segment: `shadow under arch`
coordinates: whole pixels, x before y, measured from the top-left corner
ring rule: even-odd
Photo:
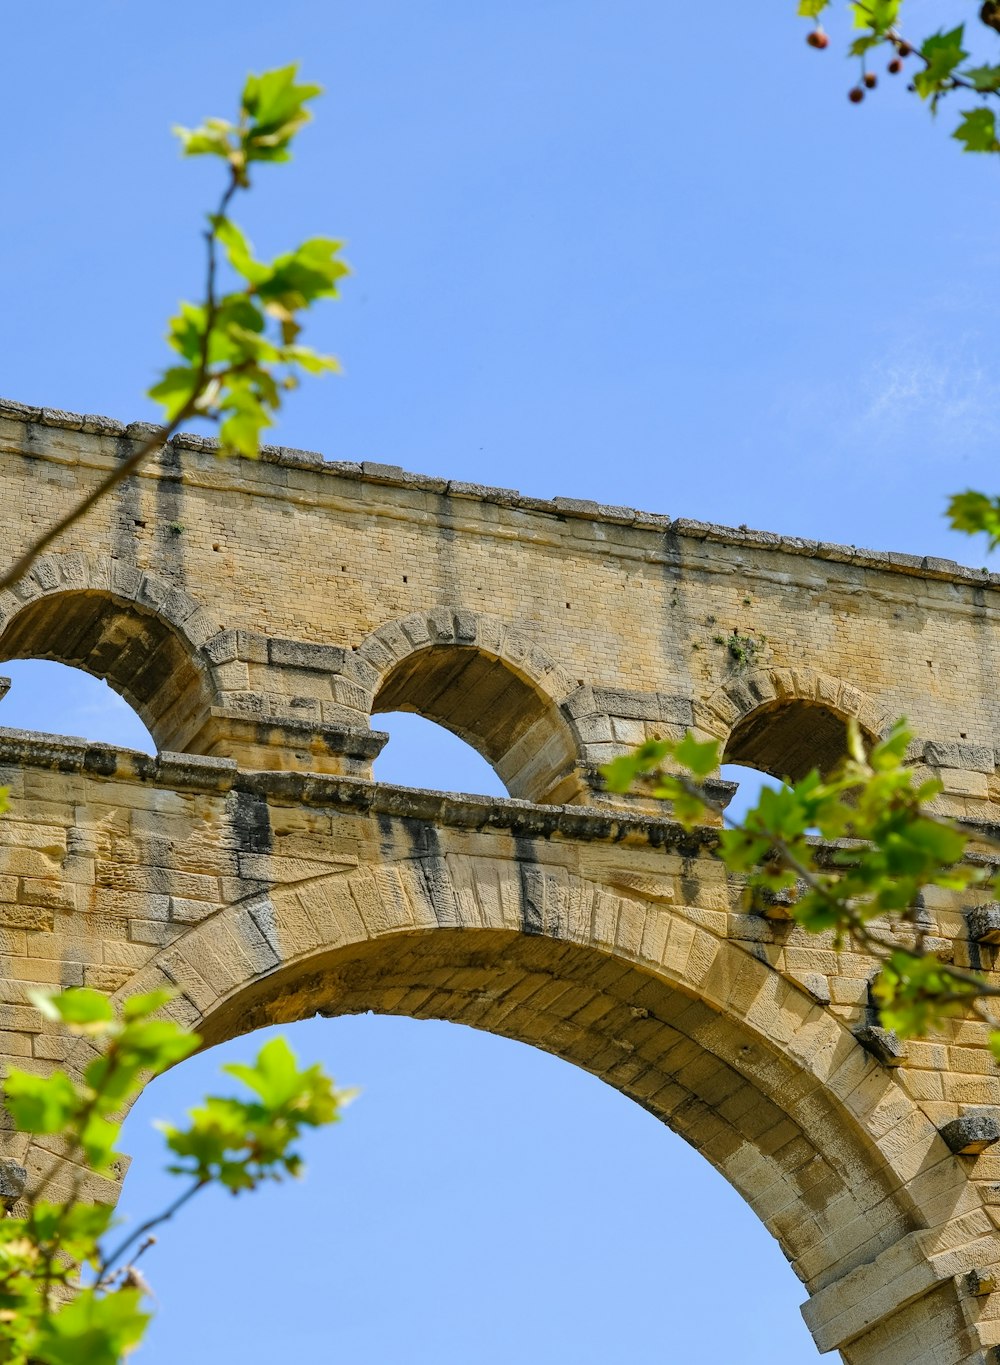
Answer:
[[[846,719],[830,707],[814,700],[789,699],[763,705],[745,717],[734,726],[723,754],[723,762],[751,768],[780,780],[798,781],[815,767],[826,776],[846,757],[848,750],[848,729]]]
[[[0,636],[0,660],[43,659],[69,665],[106,681],[134,709],[148,729],[159,750],[183,750],[200,727],[212,703],[213,687],[207,668],[198,658],[188,639],[154,607],[140,604],[112,591],[89,588],[59,588],[28,600],[9,618]]]
[[[414,712],[448,729],[479,752],[494,768],[510,795],[536,802],[563,804],[580,799],[583,790],[575,735],[559,706],[571,689],[554,664],[517,632],[496,621],[466,612],[443,612],[419,620],[419,628],[408,620],[382,629],[362,645],[357,653],[378,668],[378,680],[372,692],[371,713]]]
[[[780,780],[798,781],[815,767],[826,775],[847,755],[848,721],[856,721],[867,744],[876,742],[889,723],[872,701],[852,685],[808,669],[789,670],[759,670],[732,678],[696,709],[698,724],[724,740],[723,763],[751,768]]]

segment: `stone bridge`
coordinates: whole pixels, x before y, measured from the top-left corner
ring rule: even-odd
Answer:
[[[28,1003],[29,988],[84,983],[121,996],[169,982],[176,1014],[214,1043],[266,1023],[365,1010],[455,1020],[537,1045],[598,1075],[680,1132],[740,1191],[780,1243],[810,1296],[803,1311],[819,1348],[856,1365],[982,1365],[1000,1360],[1000,1157],[1000,1080],[980,1025],[956,1019],[941,1036],[900,1045],[876,1027],[867,994],[875,963],[770,913],[748,913],[740,884],[713,857],[710,825],[687,835],[660,811],[602,792],[597,766],[647,735],[719,735],[728,761],[791,777],[838,759],[848,716],[874,738],[903,713],[918,736],[912,762],[942,777],[941,809],[984,828],[1000,824],[999,578],[942,561],[828,545],[559,498],[552,501],[275,448],[257,462],[220,460],[212,442],[181,436],[73,528],[0,603],[0,659],[55,658],[106,679],[142,716],[159,746],[157,758],[71,739],[0,731],[0,779],[11,788],[12,812],[0,822],[0,1055],[24,1068],[83,1064]],[[0,512],[9,557],[130,452],[147,428],[0,403]],[[491,761],[513,799],[489,800],[373,784],[370,767],[384,740],[371,719],[388,710],[414,710],[453,730]],[[980,893],[926,899],[925,929],[954,961],[993,971],[1000,914]],[[8,1152],[33,1168],[47,1156],[6,1133]]]

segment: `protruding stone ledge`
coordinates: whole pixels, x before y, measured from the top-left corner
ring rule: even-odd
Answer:
[[[972,1269],[965,1277],[964,1282],[966,1288],[971,1295],[976,1297],[988,1295],[994,1292],[998,1286],[997,1274],[991,1270],[984,1270]]]
[[[162,751],[159,755],[151,755],[135,750],[97,743],[79,737],[51,735],[0,727],[0,764],[49,769],[65,773],[80,772],[102,777],[154,783],[165,788],[224,792],[231,788],[238,764],[232,758]]]
[[[526,801],[409,788],[309,770],[240,769],[232,757],[164,753],[155,757],[133,750],[91,743],[83,739],[0,728],[0,766],[82,773],[98,778],[156,784],[167,790],[225,791],[233,788],[253,792],[276,803],[301,804],[427,821],[465,830],[506,829],[515,834],[637,844],[674,851],[691,858],[714,850],[719,831],[706,825],[688,831],[677,822],[616,808],[579,805],[537,805]],[[378,747],[387,737],[379,732],[365,731],[368,742]]]
[[[972,908],[967,913],[967,920],[969,937],[973,942],[991,944],[1000,944],[1000,903],[993,902]]]
[[[151,763],[148,777],[170,787],[191,787],[201,790],[209,789],[225,793],[231,789],[238,766],[234,758],[184,754],[163,750]]]
[[[963,1155],[978,1155],[1000,1140],[1000,1122],[994,1112],[981,1109],[974,1109],[947,1123],[940,1130],[942,1137],[952,1152]]]
[[[27,1184],[27,1169],[12,1159],[0,1159],[0,1205],[9,1210],[23,1194]]]
[[[215,706],[194,738],[193,746],[212,755],[235,759],[241,769],[293,771],[365,778],[370,777],[371,764],[388,741],[388,734],[362,726],[324,724],[289,716],[247,713],[228,707]]]
[[[856,1039],[867,1052],[883,1065],[890,1068],[902,1065],[906,1058],[906,1050],[905,1045],[894,1032],[879,1025],[869,1024],[858,1028],[855,1032]]]

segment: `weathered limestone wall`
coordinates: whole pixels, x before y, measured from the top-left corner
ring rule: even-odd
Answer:
[[[944,776],[952,810],[988,818],[985,802],[998,794],[995,752],[1000,746],[998,578],[940,560],[858,550],[557,498],[551,502],[406,473],[393,467],[324,462],[319,455],[272,448],[260,462],[219,460],[210,442],[183,437],[71,532],[19,593],[0,595],[0,647],[7,655],[67,652],[67,617],[78,623],[77,662],[86,667],[102,627],[105,635],[97,668],[136,705],[163,747],[241,755],[257,766],[315,766],[365,776],[378,743],[368,732],[372,710],[412,706],[452,727],[491,757],[514,794],[538,800],[589,800],[595,765],[649,733],[675,733],[689,724],[726,738],[742,717],[784,699],[806,702],[771,744],[736,734],[732,758],[743,749],[762,767],[824,752],[819,713],[857,716],[872,735],[903,713],[921,738],[923,754]],[[146,428],[0,405],[0,450],[11,553],[122,457]],[[754,642],[745,664],[737,663],[725,642],[733,632]],[[111,658],[116,630],[109,594],[133,657]],[[249,722],[274,722],[261,738]],[[174,688],[166,698],[156,695],[167,677]]]
[[[31,986],[86,984],[123,996],[168,981],[181,992],[172,1009],[214,1042],[268,1022],[367,1010],[452,1019],[533,1043],[594,1072],[683,1134],[739,1189],[778,1239],[811,1297],[803,1310],[818,1345],[855,1365],[979,1365],[1000,1360],[1000,1155],[982,1137],[1000,1117],[1000,1079],[980,1024],[953,1020],[944,1036],[900,1047],[874,1027],[867,994],[876,964],[769,913],[749,913],[740,886],[712,856],[714,829],[683,830],[601,793],[594,766],[642,736],[693,727],[724,738],[730,758],[779,772],[834,759],[850,715],[874,736],[903,711],[919,733],[912,760],[942,773],[945,808],[996,825],[995,580],[949,564],[847,550],[558,500],[552,504],[279,450],[258,464],[220,462],[204,443],[181,439],[0,598],[0,658],[54,657],[108,678],[144,715],[161,749],[156,759],[99,745],[0,731],[0,781],[11,788],[12,811],[0,821],[0,1058],[37,1069],[85,1063],[86,1043],[68,1051],[29,1002]],[[110,422],[0,406],[0,513],[11,554],[127,451],[133,435]],[[521,800],[495,801],[378,786],[369,780],[378,710],[409,707],[450,726],[483,751]],[[994,972],[1000,913],[978,894],[928,897],[925,930],[954,961]],[[6,1133],[8,1151],[32,1167],[47,1157]],[[734,630],[747,641],[739,659],[725,642]]]

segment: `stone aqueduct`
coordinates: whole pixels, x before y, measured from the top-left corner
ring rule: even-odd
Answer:
[[[86,983],[121,996],[167,982],[179,990],[174,1011],[214,1042],[268,1022],[367,1010],[456,1020],[540,1046],[595,1073],[679,1131],[729,1179],[776,1237],[810,1295],[803,1310],[818,1347],[857,1365],[953,1365],[1000,1360],[1000,1156],[955,1139],[955,1122],[1000,1104],[1000,1080],[979,1025],[955,1020],[947,1034],[894,1051],[872,1026],[867,993],[874,963],[772,916],[747,913],[739,886],[711,856],[712,827],[686,835],[659,812],[601,792],[596,766],[641,738],[695,730],[724,738],[730,760],[792,776],[837,757],[848,715],[874,736],[903,713],[919,736],[912,758],[943,778],[942,808],[984,826],[1000,824],[1000,579],[944,561],[825,545],[559,498],[551,501],[276,448],[255,463],[219,460],[210,441],[182,436],[62,539],[0,603],[0,659],[55,658],[107,679],[141,714],[160,748],[156,758],[75,740],[0,731],[0,764],[14,804],[0,824],[0,1053],[23,1067],[82,1064],[28,1003],[29,986]],[[12,554],[128,452],[147,429],[6,403],[0,406],[0,488],[6,552]],[[514,799],[498,801],[373,784],[379,711],[413,709],[457,732],[493,764]],[[927,929],[956,961],[993,970],[997,919],[970,897],[927,899]],[[7,1133],[8,1152],[32,1167],[46,1157]],[[727,640],[752,640],[736,660]]]

